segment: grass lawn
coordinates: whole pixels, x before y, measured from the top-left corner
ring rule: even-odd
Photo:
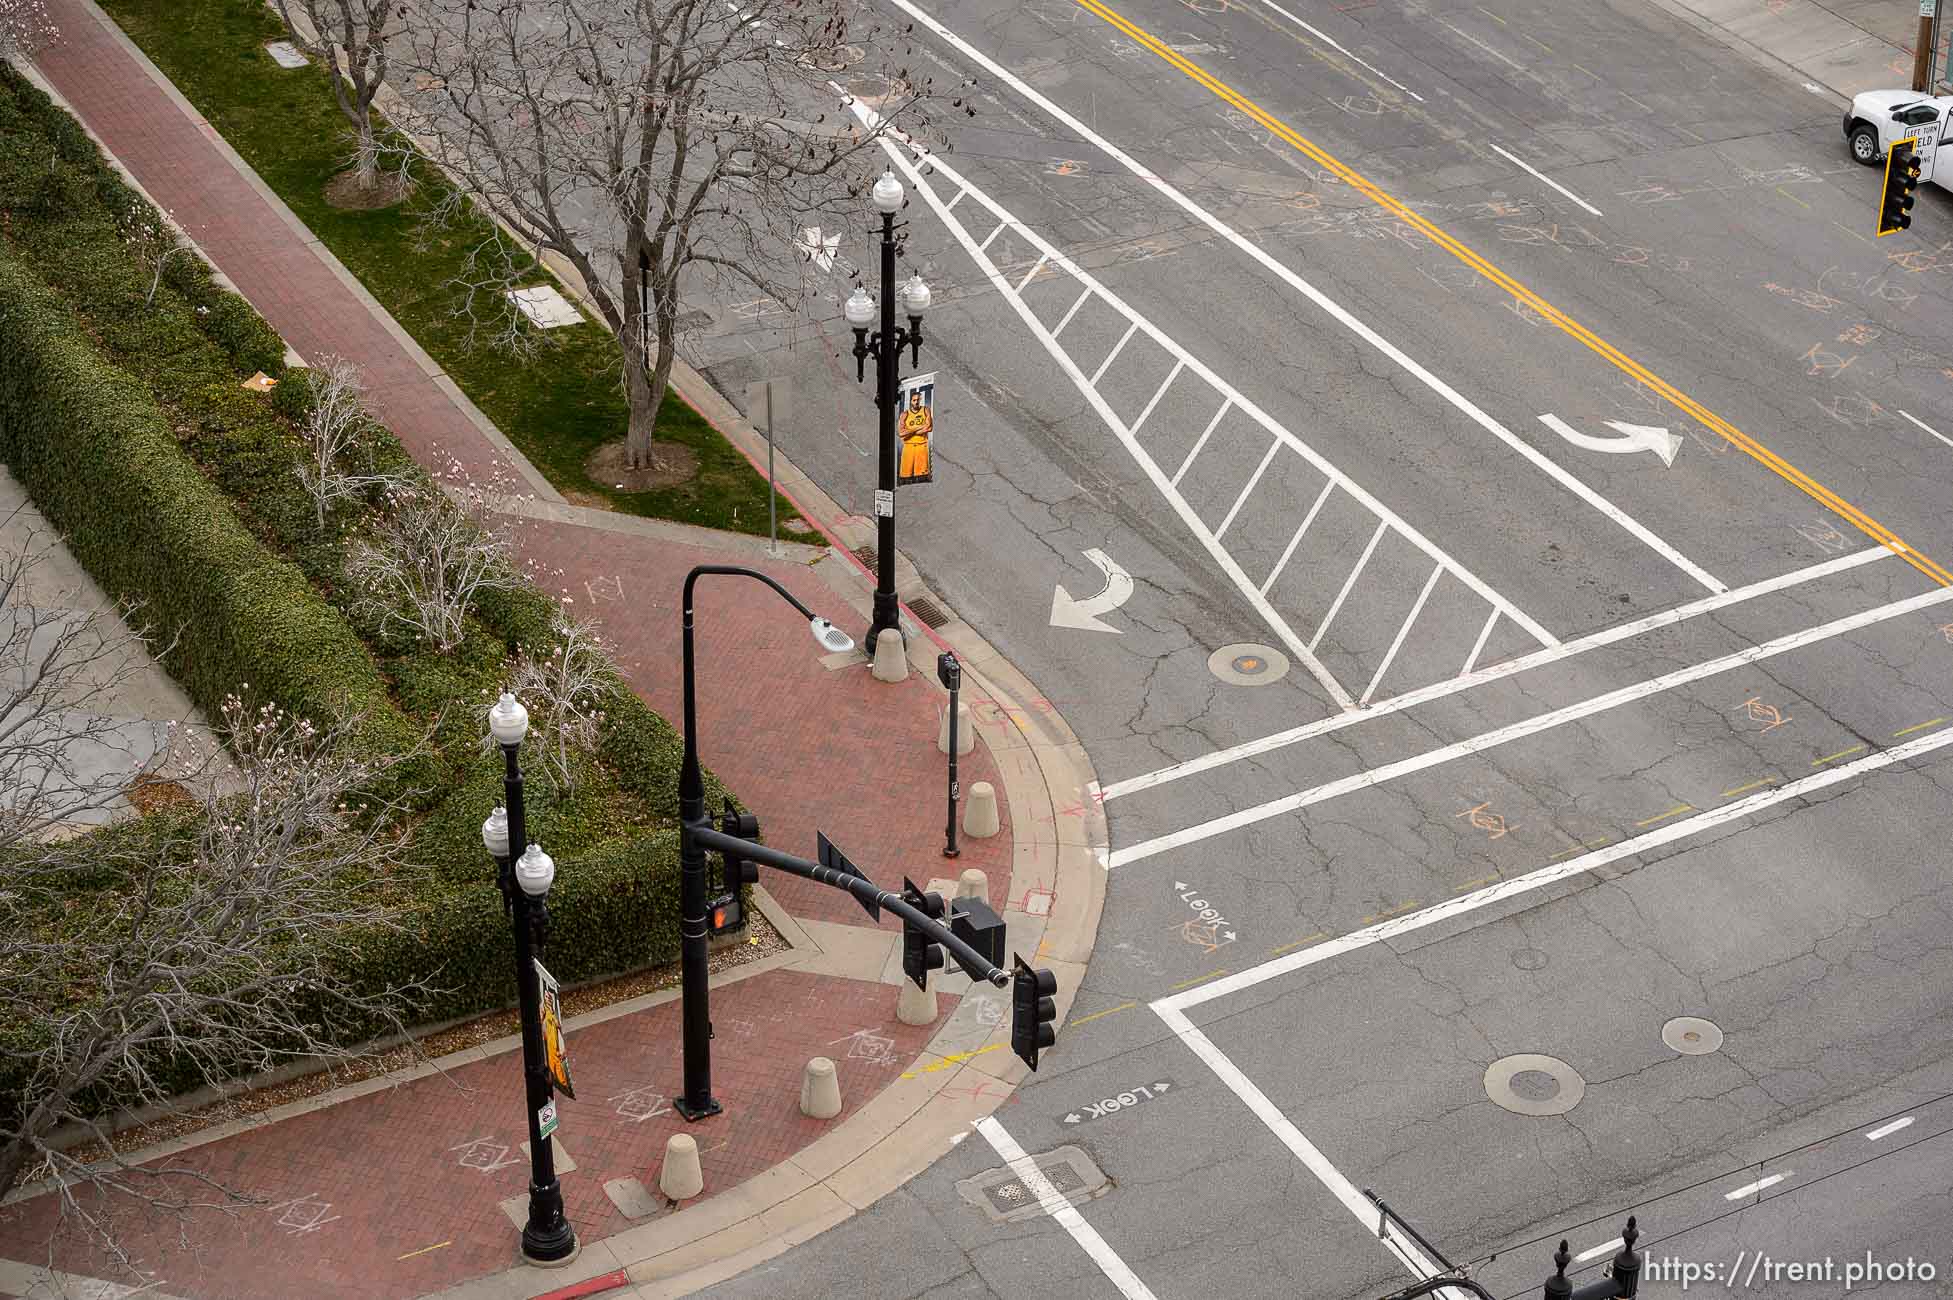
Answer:
[[[465,252],[493,233],[485,218],[446,231],[438,241],[418,248],[417,222],[434,187],[447,184],[432,167],[421,167],[417,197],[395,208],[369,212],[344,211],[326,204],[321,192],[350,156],[350,132],[320,67],[282,70],[262,48],[286,32],[261,0],[103,0],[104,8],[260,176],[558,489],[578,501],[596,497],[618,511],[764,535],[767,527],[767,484],[744,457],[673,393],[665,400],[655,436],[693,450],[699,472],[685,483],[653,491],[625,492],[589,478],[582,467],[592,450],[625,434],[628,410],[618,382],[616,349],[607,330],[592,324],[541,332],[542,350],[525,361],[485,345],[469,346],[467,321],[457,317],[451,284],[463,269]],[[539,266],[530,284],[549,278]],[[783,502],[782,521],[794,514]]]

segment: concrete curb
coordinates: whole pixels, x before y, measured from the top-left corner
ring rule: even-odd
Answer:
[[[582,1282],[611,1282],[621,1270],[641,1296],[680,1296],[748,1269],[864,1210],[933,1164],[974,1121],[995,1111],[1028,1071],[1008,1050],[1007,1016],[988,1024],[976,1014],[986,994],[966,995],[909,1071],[824,1137],[738,1187],[585,1247],[566,1270],[518,1267],[448,1289],[443,1296],[521,1298],[554,1289],[591,1295]],[[1012,815],[1014,859],[1004,915],[1017,948],[1058,974],[1060,1023],[1075,998],[1094,941],[1106,891],[1106,826],[1090,761],[1073,733],[1026,677],[959,619],[938,632],[909,617],[903,631],[956,650],[965,667],[965,696],[1016,722],[1015,732],[990,742]],[[751,544],[753,539],[572,507],[479,411],[92,0],[80,2],[286,223],[523,475],[539,501],[510,505],[510,513],[675,538],[725,547]],[[154,1159],[519,1047],[513,1036],[135,1152],[131,1160]],[[850,519],[802,470],[779,456],[775,478],[784,498],[852,563],[853,583],[821,565],[824,578],[865,614],[869,604],[868,572],[846,538],[871,533],[866,521]],[[821,949],[816,930],[795,923],[758,890],[761,908],[795,947],[714,978],[715,986],[785,966],[861,978],[862,964]],[[680,361],[674,368],[672,387],[758,468],[765,440],[697,371]],[[623,1002],[569,1021],[570,1028],[635,1012],[679,996],[675,988]],[[898,594],[921,592],[915,566],[897,556]],[[587,301],[582,281],[558,258],[549,261],[558,279]]]

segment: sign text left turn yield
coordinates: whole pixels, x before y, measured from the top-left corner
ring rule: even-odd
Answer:
[[[1117,609],[1133,594],[1134,584],[1130,575],[1101,550],[1091,549],[1082,553],[1105,574],[1105,586],[1098,594],[1085,599],[1074,599],[1061,582],[1055,587],[1050,619],[1051,626],[1119,633],[1123,630],[1103,622],[1099,616]]]

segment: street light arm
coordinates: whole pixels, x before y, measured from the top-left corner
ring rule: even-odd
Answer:
[[[882,890],[872,882],[774,848],[719,831],[702,821],[685,828],[692,842],[702,848],[733,852],[745,859],[848,891],[856,897],[886,909],[928,933],[930,941],[942,944],[967,972],[1001,989],[1009,984],[1011,976],[953,933],[949,927],[906,901],[900,894]]]
[[[813,611],[791,593],[780,583],[766,574],[739,566],[717,565],[701,565],[692,569],[686,579],[683,589],[683,608],[688,617],[693,609],[693,591],[695,582],[702,575],[737,575],[750,577],[765,583],[792,605],[804,617],[811,619],[815,617]]]

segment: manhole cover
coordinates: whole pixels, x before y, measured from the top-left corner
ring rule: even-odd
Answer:
[[[985,1212],[995,1222],[1011,1222],[1045,1213],[1038,1197],[1010,1167],[1002,1167],[956,1183],[958,1192],[966,1201]],[[1065,1146],[1033,1158],[1033,1164],[1059,1194],[1075,1205],[1093,1199],[1108,1189],[1109,1181],[1079,1147]]]
[[[1528,947],[1513,950],[1510,955],[1512,963],[1519,970],[1530,972],[1540,970],[1549,963],[1544,951]]]
[[[1666,1022],[1661,1032],[1662,1039],[1674,1051],[1687,1055],[1699,1055],[1713,1053],[1722,1045],[1724,1036],[1719,1027],[1709,1020],[1695,1017],[1679,1017]]]
[[[1515,1054],[1494,1062],[1486,1071],[1484,1085],[1489,1098],[1496,1104],[1516,1114],[1532,1116],[1549,1116],[1563,1114],[1574,1108],[1584,1096],[1584,1080],[1569,1064],[1556,1058],[1537,1054]]]
[[[1289,671],[1289,659],[1279,651],[1267,646],[1249,643],[1238,643],[1221,647],[1211,654],[1208,660],[1209,671],[1226,683],[1248,686],[1267,685],[1282,678]]]

